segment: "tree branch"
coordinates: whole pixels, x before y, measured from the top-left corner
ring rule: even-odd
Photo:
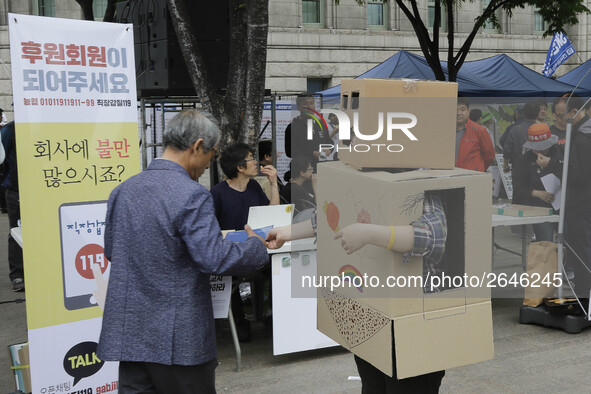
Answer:
[[[103,22],[114,22],[115,13],[116,11],[115,0],[108,0],[107,2],[107,6],[105,12],[105,14],[103,18]]]
[[[452,66],[454,66],[454,53],[455,37],[454,33],[455,29],[454,21],[453,4],[453,0],[446,0],[447,17],[448,39],[448,53],[447,57],[448,69],[448,81],[456,81],[456,68]]]
[[[195,36],[189,20],[189,13],[186,7],[185,0],[167,0],[168,8],[173,26],[179,41],[184,60],[197,96],[206,111],[211,112],[213,116],[219,120],[222,128],[227,124],[227,120],[223,111],[220,98],[215,91],[211,83]]]
[[[88,20],[92,21],[94,20],[93,9],[93,0],[76,0],[76,2],[80,5],[83,15],[84,20]]]
[[[463,64],[469,52],[471,46],[479,29],[485,22],[496,10],[509,2],[509,0],[504,0],[497,3],[491,2],[483,13],[476,21],[473,29],[462,46],[458,51],[454,58],[454,65],[456,70],[459,70]]]

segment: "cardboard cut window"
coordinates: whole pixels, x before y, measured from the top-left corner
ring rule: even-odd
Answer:
[[[358,91],[353,91],[352,93],[351,91],[351,96],[352,100],[351,107],[352,110],[358,109],[360,104],[359,102],[360,92]]]
[[[464,242],[465,238],[465,188],[457,188],[437,191],[443,202],[446,220],[447,234],[444,254],[442,259],[439,263],[443,268],[443,272],[447,277],[454,278],[462,278],[462,281],[445,281],[443,276],[441,279],[443,289],[449,288],[453,289],[466,287],[466,283],[463,279],[463,275],[465,271],[465,246]],[[423,276],[426,277],[426,267],[424,261],[423,268]],[[425,195],[431,192],[425,191]]]
[[[492,318],[489,289],[472,287],[464,278],[475,276],[481,277],[491,270],[491,213],[482,207],[490,203],[490,174],[460,169],[450,170],[419,170],[396,173],[381,171],[364,172],[356,170],[340,162],[319,164],[318,197],[319,210],[318,215],[318,276],[339,276],[368,278],[359,285],[320,289],[318,296],[318,328],[323,333],[390,376],[395,362],[397,377],[404,378],[487,360],[493,358]],[[383,225],[407,225],[423,216],[423,199],[427,193],[437,193],[444,197],[447,223],[446,251],[442,259],[451,282],[442,292],[426,293],[422,281],[426,276],[423,256],[411,256],[406,262],[402,254],[370,245],[348,256],[333,235],[341,228],[354,223],[369,223]],[[390,350],[395,343],[395,358]]]

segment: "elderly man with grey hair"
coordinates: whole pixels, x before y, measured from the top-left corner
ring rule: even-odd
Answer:
[[[238,274],[251,271],[267,262],[268,257],[264,241],[245,225],[249,238],[240,244],[224,240],[214,213],[212,197],[206,188],[196,182],[215,155],[220,134],[216,121],[207,113],[191,108],[180,113],[171,120],[163,135],[164,152],[162,158],[154,160],[145,171],[132,177],[114,189],[109,198],[105,231],[105,255],[111,263],[111,267],[101,333],[97,353],[102,361],[119,361],[119,393],[215,393],[216,343],[210,288],[210,275]]]

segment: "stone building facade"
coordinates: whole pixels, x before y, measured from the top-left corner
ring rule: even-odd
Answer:
[[[332,0],[270,0],[267,69],[267,88],[280,92],[316,91],[318,87],[329,87],[339,84],[341,79],[354,77],[367,71],[402,49],[422,55],[418,41],[410,23],[393,0],[383,4],[368,0],[364,6],[358,6],[355,0],[341,0],[338,6]],[[521,63],[537,71],[541,72],[552,37],[542,38],[544,23],[533,7],[514,10],[512,16],[500,11],[497,16],[501,25],[499,29],[488,26],[481,30],[474,41],[467,60],[476,60],[504,53]],[[556,71],[560,76],[589,58],[589,35],[591,16],[584,15],[579,17],[579,24],[568,28],[567,33],[579,56],[573,56]],[[475,18],[479,16],[489,0],[477,0],[462,3],[455,12],[455,45],[458,49],[473,28]],[[433,3],[428,0],[419,0],[421,18],[432,25]],[[441,56],[445,60],[447,48],[447,34],[444,29],[440,32]],[[591,9],[591,1],[586,0],[587,7]]]
[[[397,5],[391,0],[384,4],[368,0],[366,5],[360,6],[353,0],[341,0],[337,6],[333,0],[269,0],[269,25],[266,88],[278,93],[293,93],[309,90],[314,91],[336,85],[344,78],[354,77],[370,69],[402,49],[422,55],[418,42],[411,25]],[[550,43],[550,37],[542,38],[543,22],[532,7],[514,10],[512,17],[499,11],[500,28],[486,27],[479,32],[467,60],[474,60],[504,53],[536,71],[541,71]],[[0,107],[6,110],[8,117],[12,120],[12,102],[9,66],[9,41],[7,25],[7,12],[81,19],[81,10],[75,0],[0,0]],[[558,69],[558,74],[562,74],[588,59],[591,16],[585,15],[579,18],[579,24],[567,29],[568,36],[578,52],[578,56],[571,57],[567,63]],[[460,45],[470,32],[474,21],[489,0],[476,0],[462,3],[455,14],[456,48]],[[432,0],[418,0],[422,17],[429,25],[432,21],[433,5]],[[94,0],[97,16],[106,5],[106,0]],[[446,40],[445,26],[440,35],[441,49],[446,52]],[[587,6],[591,9],[591,0],[586,0]]]

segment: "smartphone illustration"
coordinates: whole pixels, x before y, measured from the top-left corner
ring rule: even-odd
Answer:
[[[110,271],[110,264],[104,254],[104,238],[105,220],[107,208],[107,201],[92,201],[88,202],[64,203],[59,208],[59,215],[61,246],[64,302],[66,309],[73,310],[97,306],[92,293],[97,288],[92,270],[93,264],[99,264],[104,277],[107,278]]]

